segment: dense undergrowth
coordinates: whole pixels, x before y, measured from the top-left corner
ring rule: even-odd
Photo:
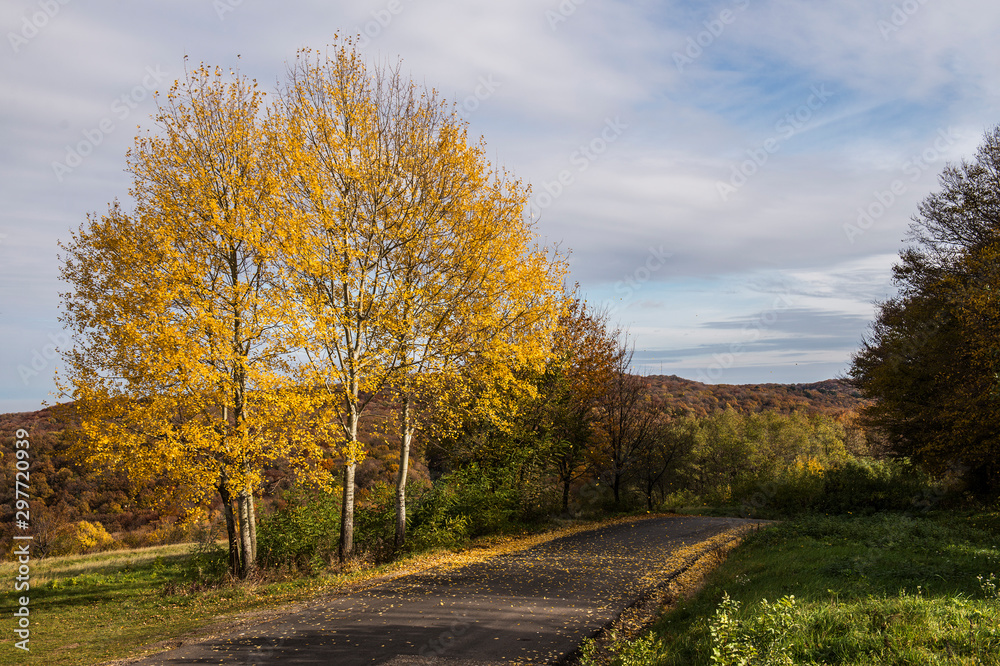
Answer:
[[[520,482],[510,470],[485,470],[474,464],[459,469],[441,478],[434,484],[411,484],[408,489],[407,540],[401,549],[394,548],[395,488],[386,482],[377,482],[361,492],[355,515],[356,547],[359,559],[373,563],[383,563],[400,556],[438,549],[460,549],[478,537],[535,531],[553,526],[552,517],[557,514],[557,495],[536,485]],[[284,493],[281,507],[264,516],[258,528],[259,563],[265,568],[309,573],[319,571],[335,562],[340,528],[339,493],[337,489],[330,492],[295,486]],[[616,515],[612,511],[590,512],[589,517]]]

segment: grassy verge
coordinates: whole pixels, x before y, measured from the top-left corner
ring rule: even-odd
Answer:
[[[212,558],[195,555],[191,543],[135,550],[32,560],[30,591],[14,593],[12,582],[0,599],[5,611],[4,631],[0,637],[0,663],[92,664],[128,654],[131,649],[169,638],[182,636],[222,615],[288,602],[307,596],[321,588],[320,579],[288,580],[256,585],[206,585],[204,581],[211,578],[204,569],[218,566]],[[31,625],[30,653],[15,648],[11,616],[18,596],[28,595]],[[13,562],[0,564],[0,580],[13,581],[16,574]]]
[[[1000,513],[980,514],[939,513],[934,515],[808,516],[783,523],[749,536],[707,580],[703,590],[662,617],[642,639],[618,644],[616,663],[677,665],[720,664],[1000,664],[1000,578],[1000,555]]]
[[[271,609],[328,592],[388,576],[403,575],[435,566],[458,566],[528,547],[572,533],[623,520],[635,520],[634,515],[600,521],[568,522],[540,533],[481,538],[458,553],[442,550],[415,555],[380,567],[357,565],[340,572],[326,572],[313,576],[288,577],[249,584],[206,583],[223,579],[219,568],[225,565],[222,551],[199,554],[192,544],[32,560],[30,589],[27,593],[13,591],[17,563],[0,563],[0,580],[9,581],[0,599],[4,619],[0,624],[0,664],[84,665],[96,664],[141,653],[144,646],[199,634],[225,617],[227,627],[235,614]],[[14,613],[19,595],[30,596],[30,653],[14,648]]]

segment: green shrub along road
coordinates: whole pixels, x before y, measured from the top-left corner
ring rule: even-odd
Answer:
[[[700,664],[945,664],[1000,665],[1000,512],[939,512],[930,514],[814,515],[800,517],[750,535],[711,576],[699,593],[663,616],[645,635],[634,641],[624,641],[583,659],[583,663],[653,664],[694,666]]]

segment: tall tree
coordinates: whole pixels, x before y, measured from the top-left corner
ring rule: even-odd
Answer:
[[[559,317],[559,324],[554,334],[551,354],[539,383],[537,402],[539,433],[551,440],[551,455],[561,487],[563,512],[568,512],[571,485],[587,472],[586,455],[592,443],[594,413],[598,399],[611,381],[613,370],[612,365],[618,350],[616,332],[607,329],[607,316],[602,312],[593,310],[575,293],[566,295],[567,306]]]
[[[462,176],[474,188],[465,201],[458,201],[443,219],[444,232],[426,239],[432,245],[418,262],[408,255],[400,274],[412,290],[407,313],[408,326],[399,342],[405,361],[397,388],[402,404],[402,438],[396,492],[396,546],[401,546],[405,539],[406,509],[405,501],[406,465],[416,421],[410,411],[415,404],[429,405],[439,410],[449,403],[441,394],[455,390],[454,385],[488,370],[494,381],[517,381],[518,370],[525,365],[542,363],[549,350],[548,345],[560,305],[560,284],[565,267],[557,255],[537,248],[532,223],[524,214],[528,190],[502,172],[494,174],[482,157],[482,146],[476,147],[465,162]]]
[[[963,469],[973,491],[995,496],[1000,489],[1000,440],[1000,358],[995,341],[1000,330],[1000,310],[996,295],[1000,285],[1000,136],[1000,126],[987,132],[974,161],[946,167],[940,178],[942,189],[923,200],[911,228],[912,245],[904,250],[893,274],[900,293],[881,305],[869,335],[852,363],[851,379],[874,404],[862,411],[864,422],[884,435],[895,455],[907,456],[934,472]]]
[[[606,472],[613,490],[615,505],[620,505],[622,492],[627,476],[655,430],[657,419],[656,411],[649,408],[650,397],[647,383],[642,377],[630,373],[634,348],[629,345],[627,335],[619,333],[615,352],[612,362],[612,371],[597,401],[596,418],[599,442],[594,451],[596,466]]]
[[[61,384],[64,394],[74,398],[81,413],[83,455],[93,463],[119,469],[136,478],[156,476],[197,478],[198,500],[215,490],[222,498],[230,542],[230,564],[234,574],[247,577],[256,569],[255,493],[260,486],[264,467],[289,453],[303,462],[319,460],[323,453],[291,426],[284,434],[275,432],[307,412],[304,394],[288,388],[284,362],[288,349],[283,334],[289,326],[290,301],[274,240],[281,223],[273,145],[261,125],[263,98],[252,81],[201,66],[173,85],[156,117],[159,131],[139,138],[129,156],[135,212],[128,214],[115,203],[104,217],[91,217],[63,248],[62,278],[72,289],[63,295],[63,320],[74,332],[75,348],[65,351],[66,372]]]
[[[664,405],[653,402],[646,407],[653,412],[654,423],[650,435],[638,454],[638,464],[640,479],[645,496],[648,510],[654,509],[654,492],[659,489],[661,503],[665,497],[664,482],[694,448],[696,438],[692,422],[688,419],[676,420],[670,418]]]
[[[397,544],[405,538],[405,489],[411,442],[416,426],[414,405],[428,401],[427,385],[441,386],[440,377],[453,377],[471,355],[509,354],[511,345],[526,346],[525,330],[551,319],[553,285],[561,276],[546,255],[533,247],[534,233],[523,212],[528,192],[519,182],[490,168],[483,145],[468,142],[466,125],[429,91],[419,89],[395,68],[367,68],[350,40],[342,40],[327,57],[303,51],[292,68],[283,98],[282,133],[292,144],[280,173],[288,185],[289,206],[297,212],[287,251],[300,296],[302,317],[299,340],[305,350],[304,375],[308,384],[325,387],[341,428],[345,451],[340,558],[347,559],[353,550],[354,472],[364,452],[357,438],[358,421],[374,395],[394,390],[401,404],[400,464],[397,480]]]

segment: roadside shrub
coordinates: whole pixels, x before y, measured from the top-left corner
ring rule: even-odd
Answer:
[[[773,492],[773,508],[778,515],[792,515],[806,508],[815,506],[821,499],[825,490],[825,486],[827,470],[806,464],[802,465],[797,464],[794,468],[790,470],[775,482]]]
[[[450,477],[443,477],[418,499],[414,510],[408,514],[408,533],[407,549],[415,552],[437,548],[457,549],[470,539],[469,517],[463,513],[459,496],[461,486]]]
[[[414,552],[442,548],[452,550],[460,549],[469,539],[469,516],[461,515],[459,516],[447,516],[418,525],[408,538],[407,547]]]
[[[766,666],[794,663],[789,655],[789,633],[798,626],[796,617],[797,613],[794,596],[786,596],[772,603],[765,599],[745,617],[740,614],[740,602],[733,600],[725,593],[723,599],[709,622],[709,631],[712,643],[710,663],[714,666],[734,666],[755,665]]]
[[[226,532],[224,520],[219,516],[217,520],[206,520],[198,522],[195,526],[193,533],[195,541],[190,556],[185,565],[185,578],[191,581],[191,592],[218,584],[225,580],[229,572],[228,548],[220,544],[218,540],[226,538]]]
[[[607,645],[601,646],[593,639],[587,639],[581,644],[580,666],[597,666],[601,665],[618,666],[646,666],[657,663],[664,650],[664,642],[651,631],[632,641],[619,639],[615,634],[611,634],[611,639]]]
[[[664,497],[660,507],[669,511],[675,511],[692,506],[701,505],[703,501],[695,492],[687,489],[680,489],[669,493]]]
[[[526,519],[531,519],[542,504],[541,500],[526,489],[526,484],[520,484],[516,473],[504,468],[486,470],[473,463],[439,479],[431,488],[420,496],[411,517],[408,549],[415,551],[435,547],[458,548],[471,538],[508,531]]]
[[[49,554],[53,556],[87,554],[113,549],[121,545],[106,530],[102,524],[86,521],[80,521],[64,526],[57,531]]]
[[[378,563],[390,559],[394,549],[395,525],[395,486],[387,482],[380,481],[359,493],[355,514],[355,543],[358,551],[366,553]]]
[[[869,513],[912,510],[917,508],[916,503],[931,484],[931,479],[925,474],[897,462],[883,461],[853,460],[841,464],[825,472],[823,491],[813,506],[816,511],[827,513]]]
[[[947,497],[944,489],[927,475],[900,462],[863,460],[843,461],[825,469],[811,461],[797,464],[775,479],[743,483],[733,494],[743,516],[770,518],[799,515],[812,512],[823,514],[871,514],[883,512],[914,512],[927,510],[939,505]]]
[[[286,566],[312,571],[321,568],[336,550],[339,540],[340,514],[340,499],[336,493],[298,486],[294,486],[283,493],[284,506],[262,517],[257,530],[258,558],[260,566],[275,568]]]

